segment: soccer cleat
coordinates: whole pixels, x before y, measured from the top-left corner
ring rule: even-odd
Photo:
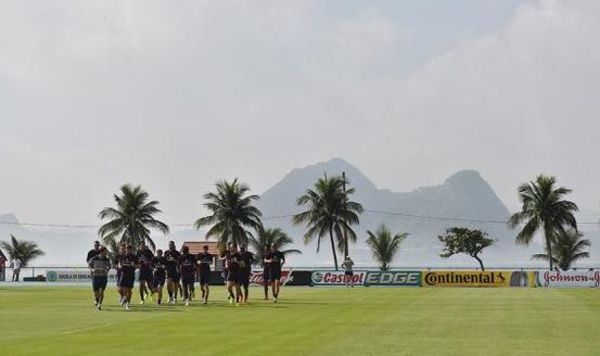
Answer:
[[[102,309],[101,304],[98,304],[96,308],[97,308],[98,311],[102,311]]]
[[[125,303],[124,306],[125,310],[130,310],[129,305],[129,303]]]
[[[139,304],[142,305],[146,304],[145,303],[144,299],[143,301],[142,299]]]
[[[185,306],[189,306],[189,300],[185,300]]]
[[[229,304],[233,304],[234,301],[233,298],[229,298]]]
[[[273,303],[277,303],[278,302],[278,298],[276,296],[273,300]]]

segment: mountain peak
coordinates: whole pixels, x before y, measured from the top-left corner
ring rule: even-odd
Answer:
[[[19,225],[19,222],[17,218],[14,214],[10,213],[8,213],[6,214],[0,215],[0,223],[15,225]]]
[[[466,186],[481,185],[481,184],[488,185],[486,181],[483,178],[478,171],[474,170],[462,170],[454,174],[445,180],[444,185],[462,186]]]

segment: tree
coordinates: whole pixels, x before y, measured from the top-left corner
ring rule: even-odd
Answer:
[[[569,229],[563,233],[558,234],[554,242],[554,247],[552,253],[552,261],[556,264],[564,271],[568,270],[574,262],[583,258],[589,258],[589,252],[583,250],[591,246],[590,240],[586,239],[582,239],[583,234],[573,229]],[[549,253],[543,254],[536,254],[532,256],[532,259],[536,259],[549,260]]]
[[[296,249],[285,249],[285,247],[293,242],[291,238],[282,230],[278,228],[268,228],[266,229],[260,229],[258,233],[257,237],[251,237],[249,240],[249,245],[255,252],[257,261],[261,267],[263,264],[264,256],[267,246],[274,246],[286,256],[290,254],[301,254],[302,252]]]
[[[212,214],[198,219],[195,223],[195,227],[198,229],[205,226],[212,225],[205,237],[207,240],[212,237],[216,237],[222,249],[227,243],[246,244],[253,235],[249,229],[259,231],[262,227],[262,214],[258,208],[252,204],[260,198],[256,195],[248,195],[250,189],[248,185],[239,182],[237,178],[233,182],[221,181],[215,185],[216,191],[205,194],[204,197],[207,201],[204,205]]]
[[[351,226],[359,223],[359,215],[364,210],[359,203],[349,200],[349,196],[354,193],[354,189],[343,190],[345,181],[342,177],[336,176],[329,178],[326,175],[314,184],[314,189],[308,189],[304,195],[300,196],[297,200],[297,206],[307,206],[307,210],[298,214],[293,217],[293,223],[298,224],[307,223],[308,229],[304,236],[304,240],[305,244],[309,244],[316,236],[317,240],[317,253],[320,249],[321,239],[329,233],[335,269],[338,270],[338,265],[334,235],[337,242],[337,246],[343,253],[346,242],[344,232],[344,230],[349,241],[356,242],[357,237]]]
[[[370,247],[373,257],[379,264],[380,269],[384,271],[389,269],[389,266],[393,261],[400,248],[401,242],[409,235],[406,233],[397,234],[393,236],[390,230],[383,223],[375,232],[367,231],[368,237],[366,244]]]
[[[495,240],[487,237],[486,233],[479,230],[472,230],[462,227],[452,227],[446,231],[445,235],[438,236],[438,238],[444,245],[444,251],[439,255],[443,258],[448,258],[458,253],[466,254],[477,260],[483,272],[485,269],[482,261],[478,255],[486,248],[494,244]]]
[[[127,184],[120,188],[120,195],[115,194],[114,199],[116,203],[116,207],[106,207],[98,214],[101,220],[109,219],[109,221],[100,227],[98,233],[101,237],[104,243],[108,244],[112,239],[121,243],[126,243],[136,247],[144,240],[154,251],[156,247],[150,235],[152,229],[157,230],[166,235],[169,231],[169,227],[164,223],[154,218],[153,216],[162,212],[158,207],[159,201],[149,201],[149,194],[143,190],[141,186],[134,186]]]
[[[37,243],[30,241],[22,240],[18,240],[11,234],[11,238],[10,242],[0,242],[0,246],[4,249],[9,256],[11,260],[19,259],[21,261],[22,267],[26,267],[30,261],[36,258],[44,255],[44,252],[38,247]]]
[[[509,227],[514,228],[523,223],[525,224],[515,239],[517,243],[525,245],[529,244],[538,230],[543,230],[547,253],[552,256],[552,245],[554,238],[557,233],[563,234],[565,226],[577,229],[577,224],[573,213],[579,210],[575,203],[564,199],[567,194],[571,193],[571,190],[564,187],[556,188],[556,178],[552,176],[539,175],[535,181],[523,184],[518,189],[519,197],[522,204],[522,210],[512,215],[509,220]],[[549,259],[550,268],[552,271],[553,265],[553,260]]]

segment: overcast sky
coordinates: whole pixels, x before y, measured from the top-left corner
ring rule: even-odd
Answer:
[[[359,167],[378,187],[401,191],[441,182],[454,172],[466,168],[479,170],[509,207],[517,206],[516,186],[542,172],[557,175],[560,182],[575,190],[573,197],[583,208],[599,210],[600,190],[600,1],[510,1],[506,0],[356,1],[16,1],[0,0],[0,213],[13,212],[23,221],[54,223],[96,223],[97,212],[109,203],[118,186],[127,182],[142,184],[162,205],[167,223],[189,222],[201,215],[201,196],[218,179],[239,176],[261,194],[291,169],[340,156]]]

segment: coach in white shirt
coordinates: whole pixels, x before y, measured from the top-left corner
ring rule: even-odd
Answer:
[[[13,262],[13,274],[12,281],[14,282],[18,282],[19,280],[20,270],[22,266],[22,264],[20,260],[19,259],[15,259]]]

